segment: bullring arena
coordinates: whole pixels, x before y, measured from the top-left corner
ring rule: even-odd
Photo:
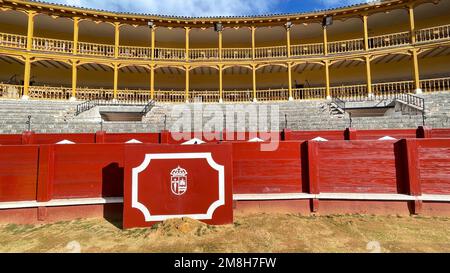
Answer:
[[[384,0],[321,11],[290,14],[224,17],[181,17],[112,12],[33,1],[0,0],[0,243],[0,252],[44,251],[57,252],[76,249],[78,242],[88,252],[158,251],[167,252],[327,252],[383,250],[393,252],[450,251],[450,68],[450,0]],[[325,247],[313,242],[319,237],[327,237]],[[111,234],[117,242],[108,241]],[[153,242],[152,248],[142,242]]]

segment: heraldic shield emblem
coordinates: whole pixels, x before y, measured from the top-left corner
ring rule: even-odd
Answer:
[[[188,173],[187,171],[179,166],[178,167],[172,170],[170,174],[171,176],[171,189],[172,193],[178,196],[180,196],[186,193],[188,185],[188,176],[187,178]]]

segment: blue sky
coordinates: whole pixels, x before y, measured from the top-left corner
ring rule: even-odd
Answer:
[[[282,13],[290,13],[310,11],[332,8],[355,4],[363,2],[371,2],[367,0],[42,0],[46,2],[58,3],[82,7],[101,9],[110,11],[131,12],[166,15],[189,16],[233,16]]]

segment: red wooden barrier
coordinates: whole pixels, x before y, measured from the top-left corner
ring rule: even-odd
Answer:
[[[291,135],[290,140],[301,140],[303,141],[315,139],[315,138],[320,137],[329,140],[344,140],[345,138],[345,132],[341,130],[331,130],[329,131],[292,131],[290,135]]]
[[[295,193],[306,192],[307,187],[306,182],[302,177],[302,165],[301,142],[280,142],[278,150],[269,152],[262,151],[261,147],[262,143],[246,143],[233,143],[233,180],[234,193],[238,194],[259,193]]]
[[[377,140],[386,136],[388,136],[397,139],[416,138],[416,129],[394,129],[392,130],[357,130],[357,140]]]
[[[79,144],[86,144],[95,143],[95,134],[89,133],[79,133],[75,134],[34,134],[33,143],[36,144],[55,144],[64,140],[66,140]]]
[[[317,177],[321,192],[338,193],[398,193],[402,185],[403,181],[397,177],[397,172],[401,172],[401,168],[396,160],[394,145],[394,141],[356,141],[352,142],[342,141],[336,141],[334,142],[320,142],[312,145],[318,145],[318,154],[315,162],[318,174]],[[314,168],[313,163],[309,161],[310,169]]]
[[[429,140],[419,140],[415,141],[417,157],[416,162],[417,169],[416,170],[416,179],[421,188],[421,192],[425,194],[450,194],[450,140],[446,139],[433,139]]]
[[[53,199],[72,198],[114,197],[123,196],[123,170],[124,144],[82,144],[78,145],[54,145],[54,160]]]
[[[159,133],[132,133],[128,134],[122,133],[106,133],[105,136],[104,142],[107,143],[125,143],[133,139],[139,141],[143,143],[159,143]]]
[[[21,145],[22,143],[22,135],[18,134],[4,135],[6,134],[0,134],[0,145]]]
[[[36,188],[38,169],[37,170],[38,154],[38,146],[30,145],[28,146],[0,146],[0,202],[15,201],[27,201],[36,199]]]

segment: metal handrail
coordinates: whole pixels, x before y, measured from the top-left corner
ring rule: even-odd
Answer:
[[[141,112],[141,113],[143,116],[147,114],[155,105],[155,101],[154,100],[150,100],[145,106],[144,108]]]

